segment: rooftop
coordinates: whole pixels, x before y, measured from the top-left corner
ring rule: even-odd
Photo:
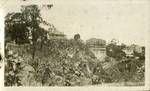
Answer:
[[[96,48],[101,47],[105,47],[106,45],[106,41],[102,39],[92,38],[88,40],[87,39],[86,44],[90,47],[95,47]]]

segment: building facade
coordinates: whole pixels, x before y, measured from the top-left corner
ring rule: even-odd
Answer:
[[[96,58],[97,57],[100,61],[104,60],[105,56],[106,58],[106,41],[102,39],[99,39],[94,38],[87,40],[86,43],[91,51],[91,53],[92,51]]]

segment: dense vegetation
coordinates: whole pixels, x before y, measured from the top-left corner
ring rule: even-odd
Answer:
[[[34,59],[32,59],[32,56],[28,53],[30,53],[29,50],[25,49],[25,47],[22,48],[22,46],[18,45],[18,49],[17,54],[18,52],[17,59],[14,58],[16,58],[14,53],[13,53],[9,56],[9,54],[10,50],[7,50],[8,56],[6,62],[7,60],[7,63],[12,65],[12,67],[7,65],[6,66],[6,72],[8,74],[13,71],[13,73],[18,74],[15,70],[16,69],[18,70],[18,68],[16,68],[14,69],[13,66],[20,67],[19,66],[21,66],[21,70],[20,68],[21,74],[24,70],[24,68],[28,67],[30,68],[25,71],[32,71],[32,76],[34,76],[30,84],[35,81],[35,83],[38,83],[42,85],[50,85],[48,86],[54,85],[69,86],[80,85],[84,85],[99,84],[104,81],[109,80],[109,78],[105,78],[104,74],[105,75],[107,76],[101,65],[97,59],[95,57],[88,49],[85,45],[78,40],[79,41],[73,40],[50,40],[49,39],[48,44],[44,45],[42,49],[40,48],[36,51],[36,55]],[[5,76],[6,78],[6,85],[8,85],[9,81],[9,76]],[[17,63],[19,59],[21,57],[22,59],[19,64]],[[13,50],[13,49],[10,51],[15,52],[16,50],[17,49]],[[14,60],[15,60],[15,65],[14,63],[10,63]],[[17,79],[21,79],[21,77],[16,77]],[[8,44],[8,49],[12,49],[9,46]],[[10,61],[10,56],[11,56],[12,59]],[[22,51],[24,51],[22,56]],[[25,66],[23,66],[20,65],[27,65]],[[24,84],[22,83],[22,85],[26,85]],[[32,85],[36,85],[38,84],[34,84]],[[30,76],[29,78],[26,79],[30,79]],[[35,46],[38,47],[38,46],[39,45]],[[11,69],[9,70],[7,70],[7,69]],[[30,74],[25,74],[28,75]]]
[[[52,31],[54,31],[57,29],[53,25],[43,20],[40,15],[40,11],[36,5],[32,5],[23,7],[22,8],[20,13],[10,13],[6,16],[5,23],[5,33],[6,31],[5,40],[5,86],[72,86],[95,85],[103,83],[125,82],[129,81],[136,82],[144,82],[145,60],[145,50],[141,53],[134,51],[133,57],[127,57],[123,51],[123,49],[127,47],[125,44],[119,45],[116,43],[111,43],[106,46],[106,52],[107,56],[103,62],[99,61],[95,56],[89,49],[88,45],[81,40],[79,34],[75,34],[74,39],[61,38],[63,39],[48,39],[47,36],[48,32],[40,26],[40,22],[49,26],[50,26]],[[143,46],[143,51],[145,48]]]

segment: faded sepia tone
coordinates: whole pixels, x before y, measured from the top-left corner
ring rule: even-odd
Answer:
[[[25,0],[12,0],[4,2],[3,6],[5,10],[5,18],[4,22],[5,26],[5,44],[4,48],[5,54],[5,61],[4,84],[6,87],[11,86],[47,86],[51,87],[56,86],[62,87],[67,86],[97,86],[95,87],[112,86],[118,87],[123,86],[145,86],[145,60],[146,38],[147,27],[148,11],[147,12],[148,5],[144,2],[138,2],[129,0],[125,2],[126,1],[118,1],[109,0],[111,1],[95,0],[96,1],[90,0],[85,1],[75,0],[64,0],[60,1],[56,0],[45,0],[45,2],[36,2]]]

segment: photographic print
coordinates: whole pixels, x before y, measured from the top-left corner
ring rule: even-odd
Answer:
[[[146,44],[145,42],[146,38],[145,34],[146,34],[147,21],[146,23],[147,15],[147,4],[140,2],[136,2],[137,0],[116,0],[88,0],[84,1],[80,0],[35,0],[38,2],[33,3],[34,0],[3,0],[3,8],[5,9],[4,28],[4,48],[5,54],[4,67],[4,86],[9,87],[13,86],[24,87],[28,86],[41,87],[45,86],[52,87],[56,86],[61,87],[72,87],[77,86],[81,87],[88,86],[94,86],[98,87],[109,86],[107,87],[113,86],[117,87],[124,86],[145,86],[145,54]]]

